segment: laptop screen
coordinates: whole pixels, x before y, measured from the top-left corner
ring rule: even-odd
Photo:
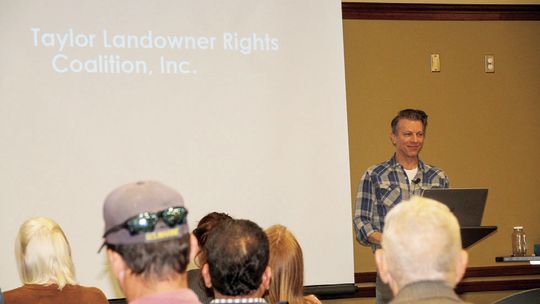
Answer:
[[[435,189],[424,189],[422,196],[436,200],[448,206],[457,218],[461,227],[472,226],[480,226],[486,202],[488,191],[488,189],[470,188],[460,188],[444,189],[439,188]]]

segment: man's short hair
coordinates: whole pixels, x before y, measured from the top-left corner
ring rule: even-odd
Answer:
[[[397,133],[397,126],[400,120],[402,119],[406,119],[416,121],[421,121],[423,126],[423,131],[425,132],[427,127],[428,121],[428,116],[424,111],[417,109],[405,109],[403,110],[402,110],[392,119],[391,124],[392,133],[395,134]]]
[[[165,280],[177,274],[184,273],[189,263],[189,235],[185,235],[180,240],[176,239],[166,240],[154,243],[148,243],[117,245],[107,244],[107,248],[116,252],[121,256],[128,267],[134,274],[141,275],[148,280]]]
[[[263,230],[259,226],[253,222],[248,220],[227,220],[216,227],[210,235],[207,241],[205,251],[206,249],[207,262],[213,288],[222,295],[231,296],[243,296],[258,289],[262,282],[262,277],[268,264],[269,256],[269,245],[267,237]]]
[[[425,280],[442,280],[453,286],[455,285],[456,267],[462,250],[462,246],[459,225],[457,219],[446,206],[434,200],[416,196],[407,201],[403,201],[391,210],[385,218],[385,227],[382,237],[382,247],[384,251],[388,271],[400,287],[410,283]]]

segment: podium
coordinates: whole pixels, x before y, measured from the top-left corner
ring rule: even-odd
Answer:
[[[497,226],[480,226],[482,219],[488,192],[488,188],[435,188],[431,189],[423,189],[422,196],[436,200],[446,205],[456,217],[460,225],[462,243],[462,247],[465,249],[471,246],[497,230]]]
[[[462,243],[462,247],[465,249],[471,246],[479,241],[483,239],[492,233],[497,230],[497,226],[462,226],[460,228]]]

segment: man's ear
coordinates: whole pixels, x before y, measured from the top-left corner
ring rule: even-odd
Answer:
[[[375,257],[378,273],[381,279],[384,283],[388,284],[394,296],[396,296],[399,291],[399,287],[389,271],[385,256],[386,254],[384,250],[385,249],[377,249],[375,253]]]
[[[391,143],[394,145],[396,145],[396,143],[397,139],[395,134],[391,131],[390,136]]]
[[[457,284],[463,277],[465,273],[468,262],[468,253],[464,250],[462,249],[458,257],[458,260],[456,264],[456,279],[455,283]]]
[[[388,284],[389,282],[389,275],[387,269],[387,267],[384,256],[385,254],[383,249],[377,249],[375,252],[375,259],[378,272],[380,277],[384,283]]]
[[[107,249],[107,256],[109,261],[110,267],[113,273],[121,285],[122,287],[124,278],[127,268],[127,266],[121,255],[114,251],[110,249]]]
[[[190,256],[190,262],[194,262],[196,256],[200,250],[197,239],[196,238],[191,232],[190,235],[190,253],[189,258]]]
[[[211,279],[209,272],[209,267],[207,263],[205,264],[204,264],[201,270],[201,273],[206,287],[208,288],[212,288],[212,284]]]
[[[272,275],[272,271],[270,266],[267,266],[263,274],[262,279],[261,285],[265,291],[269,289]]]

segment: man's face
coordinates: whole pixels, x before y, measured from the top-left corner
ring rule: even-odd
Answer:
[[[391,133],[391,139],[396,148],[396,157],[403,159],[410,159],[417,158],[423,146],[424,138],[424,131],[423,126],[421,121],[405,119],[400,119],[397,124],[396,133]]]

